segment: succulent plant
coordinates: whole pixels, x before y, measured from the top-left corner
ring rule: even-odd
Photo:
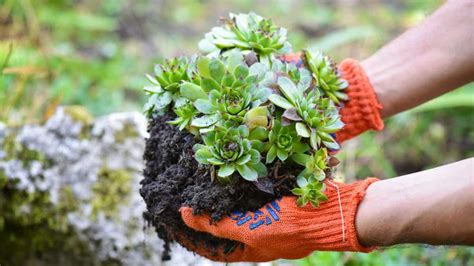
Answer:
[[[211,59],[203,57],[198,60],[198,74],[200,78],[200,86],[190,82],[183,82],[180,90],[182,95],[193,103],[195,107],[202,115],[192,120],[191,125],[201,129],[202,133],[213,129],[215,125],[221,125],[226,121],[232,121],[234,126],[241,124],[250,110],[257,107],[266,101],[271,92],[268,88],[260,86],[259,82],[263,79],[266,69],[265,67],[258,63],[254,64],[250,68],[244,63],[244,59],[241,53],[236,53],[223,61],[217,58]]]
[[[297,177],[297,183],[299,187],[292,190],[292,193],[299,196],[298,203],[299,206],[305,206],[309,200],[313,206],[318,207],[319,201],[328,199],[323,193],[324,189],[322,181],[327,178],[325,170],[328,168],[329,157],[326,148],[321,148],[311,155],[303,154],[296,154],[291,157],[296,162],[306,167]]]
[[[168,124],[173,124],[178,126],[179,130],[183,130],[184,128],[188,128],[189,131],[194,131],[189,128],[189,127],[194,116],[198,114],[197,110],[195,108],[192,104],[191,102],[187,101],[181,105],[174,108],[174,111],[177,117],[173,121],[169,121]]]
[[[312,75],[315,80],[317,85],[324,93],[326,95],[337,104],[339,104],[341,100],[346,100],[348,99],[347,95],[343,92],[348,86],[347,81],[339,77],[337,70],[331,59],[320,52],[313,53],[307,50],[303,52],[304,58],[306,64],[312,72]]]
[[[309,183],[305,186],[292,189],[292,193],[295,195],[299,196],[297,201],[297,205],[300,207],[306,206],[309,201],[313,207],[318,207],[321,201],[325,201],[329,198],[324,194],[325,189],[325,185],[323,183],[319,182],[312,182],[314,183]]]
[[[154,75],[146,75],[152,85],[144,88],[145,91],[150,97],[144,108],[147,115],[151,116],[156,113],[160,114],[173,102],[180,102],[180,95],[179,90],[180,84],[184,81],[192,82],[194,80],[196,83],[194,72],[194,64],[196,57],[187,58],[189,57],[180,56],[166,61],[162,64],[155,65],[154,71]]]
[[[203,52],[215,56],[219,55],[222,51],[234,49],[238,49],[242,51],[253,51],[259,55],[261,62],[266,62],[271,59],[272,54],[281,54],[288,53],[291,49],[289,42],[287,42],[287,33],[286,29],[275,26],[271,20],[263,18],[253,13],[245,14],[234,14],[230,13],[230,19],[224,19],[224,25],[221,27],[214,27],[199,44],[199,46]]]
[[[253,147],[252,142],[249,138],[249,130],[244,124],[236,128],[217,127],[215,131],[209,132],[203,136],[204,144],[195,144],[194,148],[195,152],[195,157],[200,164],[210,164],[219,168],[217,172],[218,180],[224,183],[229,182],[232,174],[236,171],[245,179],[249,181],[255,181],[260,176],[264,176],[268,173],[266,167],[260,160],[261,155],[257,149]]]
[[[325,171],[328,167],[328,162],[329,158],[326,148],[321,148],[313,153],[312,155],[304,154],[294,154],[292,157],[293,160],[306,168],[298,175],[297,180],[298,182],[302,179],[313,181],[311,180],[323,181],[326,177]]]
[[[268,146],[269,146],[266,158],[266,164],[273,162],[276,157],[282,162],[286,160],[289,156],[295,153],[303,154],[309,150],[309,145],[305,143],[301,142],[301,138],[297,134],[294,125],[282,126],[280,122],[274,118],[272,128],[269,134],[268,139]]]
[[[317,207],[320,201],[326,200],[324,180],[330,176],[337,159],[328,156],[328,150],[338,150],[339,146],[333,135],[344,126],[339,115],[340,101],[348,98],[344,91],[348,83],[339,77],[336,69],[328,57],[318,52],[303,51],[302,55],[284,56],[291,48],[286,39],[286,30],[275,26],[272,21],[251,13],[247,14],[231,14],[222,27],[214,27],[199,44],[205,55],[175,58],[155,67],[155,75],[147,76],[152,84],[144,89],[151,96],[145,107],[148,118],[172,110],[176,115],[175,119],[168,122],[195,135],[198,144],[194,146],[195,158],[200,164],[211,165],[212,177],[225,184],[238,175],[246,180],[251,181],[261,190],[271,193],[273,185],[261,157],[265,157],[265,163],[272,166],[275,174],[279,164],[291,161],[305,168],[296,176],[297,186],[291,191],[298,196],[298,205],[303,206],[309,203]]]
[[[321,147],[321,143],[332,149],[339,149],[338,144],[331,134],[342,128],[344,124],[341,121],[336,107],[329,99],[321,98],[318,90],[311,89],[310,85],[302,79],[296,86],[290,78],[284,77],[280,77],[277,82],[279,88],[283,95],[273,94],[268,97],[271,102],[285,110],[282,115],[282,121],[286,120],[296,122],[295,127],[298,135],[305,138],[310,138],[310,143],[313,149],[317,149]]]

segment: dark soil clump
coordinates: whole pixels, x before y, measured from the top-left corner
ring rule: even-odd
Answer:
[[[150,136],[146,141],[146,146],[144,156],[145,163],[144,178],[141,183],[140,193],[144,199],[147,207],[144,217],[150,224],[154,226],[159,237],[165,241],[165,251],[163,259],[169,259],[169,249],[172,242],[180,242],[183,238],[195,245],[202,246],[213,252],[220,250],[232,251],[239,243],[225,239],[217,238],[209,234],[195,231],[187,227],[182,220],[178,211],[181,206],[191,206],[195,214],[206,212],[210,214],[214,222],[233,211],[240,211],[255,210],[279,196],[290,195],[290,189],[295,187],[293,173],[297,173],[302,169],[295,165],[283,168],[278,165],[268,165],[269,176],[260,180],[266,181],[259,185],[260,189],[254,184],[236,176],[230,185],[223,185],[211,179],[211,169],[207,166],[199,165],[195,159],[192,148],[196,141],[193,135],[180,131],[175,126],[165,123],[173,119],[174,115],[168,114],[149,121],[148,131]],[[262,192],[262,188],[267,191],[274,194]]]

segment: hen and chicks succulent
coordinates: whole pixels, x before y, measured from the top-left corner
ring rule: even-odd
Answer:
[[[291,45],[287,40],[286,29],[275,26],[272,21],[252,13],[247,14],[230,14],[230,18],[223,20],[223,26],[213,28],[199,44],[202,54],[188,57],[178,57],[155,66],[154,75],[147,76],[152,85],[144,88],[150,98],[144,110],[149,118],[173,111],[177,118],[168,122],[195,135],[200,143],[194,146],[195,158],[201,164],[210,166],[213,177],[223,184],[229,184],[232,178],[241,178],[253,182],[268,175],[267,167],[274,163],[300,165],[305,168],[296,177],[298,186],[291,191],[299,197],[297,203],[301,206],[311,203],[314,207],[326,199],[324,180],[327,176],[330,158],[328,150],[336,150],[340,147],[333,135],[344,126],[339,115],[340,104],[348,98],[344,92],[348,83],[340,77],[332,61],[320,52],[302,51],[300,64],[283,61],[280,57],[291,52]]]

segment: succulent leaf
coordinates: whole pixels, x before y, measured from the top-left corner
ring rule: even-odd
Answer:
[[[180,91],[181,95],[185,97],[191,101],[194,101],[198,99],[206,99],[207,95],[203,89],[199,86],[195,84],[186,81],[182,83],[180,87]]]
[[[258,174],[256,170],[246,165],[237,165],[236,167],[240,175],[245,179],[249,181],[256,181],[258,177]]]
[[[267,107],[263,106],[259,106],[254,108],[253,108],[246,113],[244,117],[244,123],[250,128],[248,129],[253,129],[259,127],[266,127],[268,123]]]
[[[289,109],[293,108],[293,105],[287,100],[281,96],[276,94],[273,94],[269,96],[269,100],[273,103],[279,107],[283,108],[284,109]]]

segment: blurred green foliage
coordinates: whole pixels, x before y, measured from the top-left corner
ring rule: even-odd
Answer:
[[[297,266],[304,266],[325,265],[338,266],[376,266],[380,265],[389,266],[420,266],[424,265],[439,266],[449,265],[452,266],[460,266],[471,265],[474,254],[474,249],[467,247],[436,247],[407,245],[405,246],[399,246],[367,254],[360,253],[322,252],[316,252],[304,259],[298,261]]]
[[[274,19],[276,23],[289,29],[289,37],[296,49],[308,47],[325,51],[338,61],[347,57],[363,59],[408,28],[416,25],[440,5],[442,0],[425,1],[421,0],[321,1],[302,0],[243,1],[141,0],[136,1],[116,0],[0,0],[0,120],[12,124],[43,120],[50,115],[56,106],[61,104],[86,106],[95,116],[118,111],[141,110],[144,100],[141,89],[145,83],[144,73],[151,71],[153,64],[160,60],[181,54],[193,54],[198,40],[228,12],[254,12]],[[474,127],[472,121],[474,110],[474,86],[470,84],[424,105],[389,119],[383,132],[377,133],[369,132],[347,143],[339,156],[342,162],[337,175],[348,181],[367,176],[386,178],[421,170],[462,159],[474,155]],[[367,254],[318,252],[294,264],[303,265],[466,265],[474,260],[474,248],[439,248],[408,246]]]
[[[139,109],[143,102],[141,88],[145,82],[142,74],[152,69],[152,64],[162,59],[180,54],[195,53],[196,42],[228,12],[243,12],[254,11],[264,16],[272,17],[278,25],[282,25],[290,29],[290,39],[297,49],[308,47],[329,51],[338,60],[348,56],[363,58],[404,29],[415,24],[438,5],[441,1],[364,1],[360,3],[323,1],[319,4],[309,0],[301,1],[280,0],[276,1],[241,1],[141,0],[137,1],[115,0],[96,1],[92,0],[0,0],[0,103],[3,107],[0,111],[0,119],[12,122],[41,119],[50,114],[58,104],[75,104],[85,106],[97,116],[114,111]]]
[[[75,104],[85,106],[97,115],[108,113],[114,111],[136,109],[141,100],[142,73],[151,65],[155,58],[138,53],[139,49],[126,41],[122,42],[120,31],[120,9],[125,1],[103,1],[99,4],[94,4],[95,1],[56,1],[0,0],[0,62],[6,62],[0,77],[0,103],[4,107],[0,112],[0,119],[15,122],[34,119],[41,119],[43,115],[48,115],[59,104]],[[148,57],[146,62],[142,59]]]

